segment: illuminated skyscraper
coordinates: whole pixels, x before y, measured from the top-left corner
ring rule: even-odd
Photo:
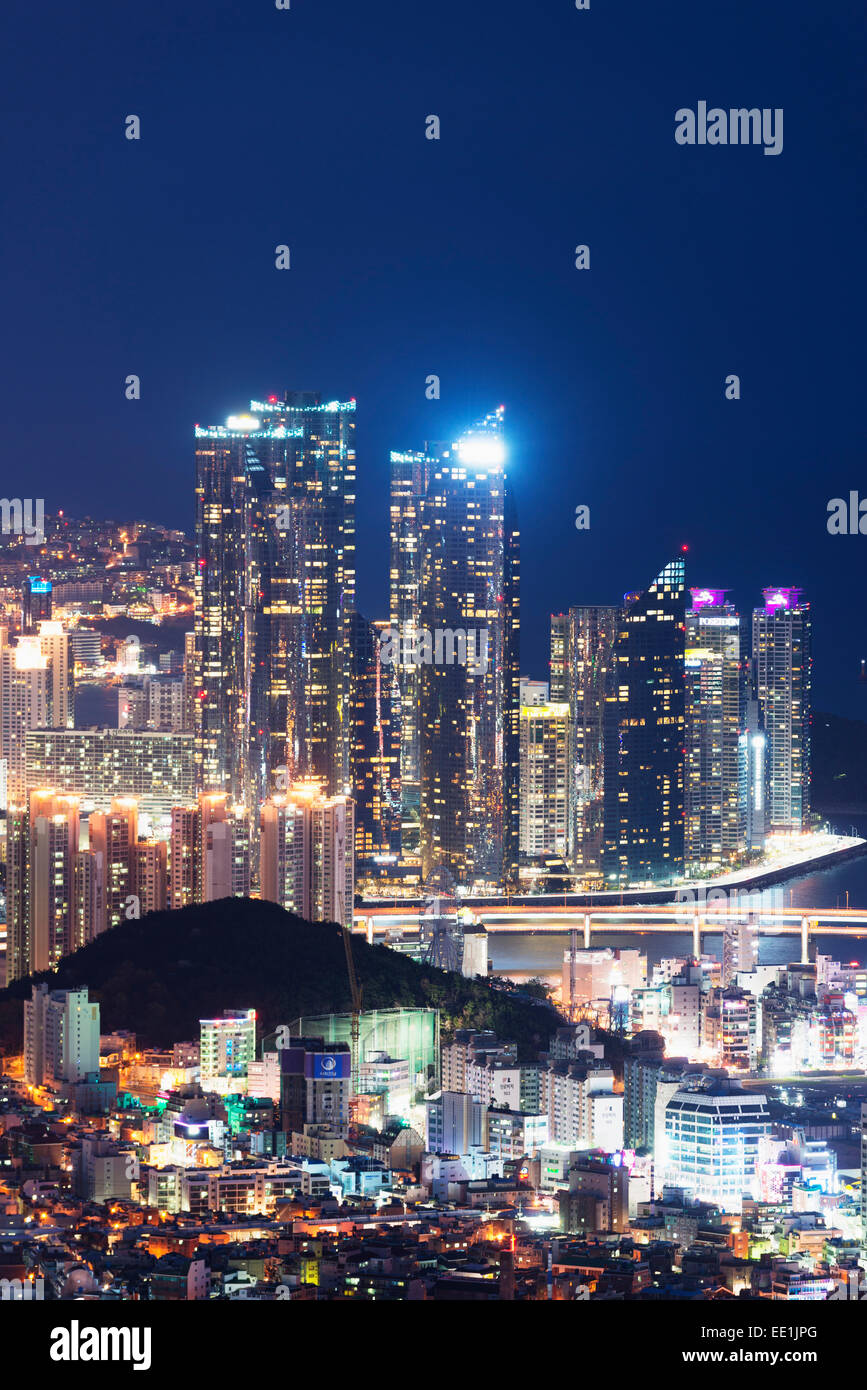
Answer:
[[[390,622],[403,634],[412,635],[420,627],[422,506],[434,463],[427,453],[392,452],[390,456],[391,475],[390,523]],[[401,763],[400,772],[402,803],[409,815],[417,814],[420,806],[421,756],[420,690],[421,674],[419,666],[408,663],[396,667],[400,687],[402,707]]]
[[[565,703],[522,704],[520,708],[520,854],[527,861],[547,852],[565,855],[567,840],[567,797],[569,777],[569,706]]]
[[[724,590],[691,589],[692,605],[686,616],[686,806],[685,861],[691,870],[715,870],[735,863],[746,846],[746,808],[741,797],[739,752],[742,706],[743,674],[740,647],[740,619],[733,605],[726,603]]]
[[[810,604],[801,600],[801,590],[793,588],[768,588],[763,591],[764,605],[753,612],[753,656],[756,694],[763,718],[767,744],[769,787],[769,821],[771,829],[798,831],[806,829],[809,822],[810,799],[811,619]]]
[[[562,684],[570,712],[570,747],[568,801],[568,858],[571,868],[586,882],[601,880],[604,833],[604,716],[607,698],[612,694],[613,650],[623,610],[613,604],[572,607],[564,621],[559,614],[552,617],[552,672],[556,664],[558,647],[563,668]]]
[[[747,692],[743,702],[739,743],[739,795],[744,828],[744,844],[747,851],[764,852],[769,800],[767,756],[767,742],[758,701]]]
[[[184,732],[195,733],[196,721],[195,715],[196,705],[195,693],[196,689],[195,673],[196,651],[196,632],[186,632],[184,643],[183,672],[183,684]]]
[[[550,697],[552,702],[561,702],[568,699],[567,682],[567,674],[570,632],[570,619],[569,614],[551,614],[550,625]]]
[[[288,776],[317,775],[336,793],[345,790],[350,770],[346,708],[351,668],[347,624],[355,594],[355,503],[354,402],[322,404],[315,393],[286,392],[282,401],[251,402],[251,415],[230,417],[225,427],[197,428],[196,722],[197,726],[197,776],[201,790],[226,790],[235,801],[256,809],[273,791],[278,769],[288,769]]]
[[[382,662],[380,639],[388,624],[370,622],[355,612],[350,617],[350,638],[352,661],[349,714],[350,736],[350,779],[355,807],[355,834],[356,858],[359,863],[370,863],[378,856],[397,856],[401,846],[401,695],[398,682],[399,667]]]
[[[25,756],[27,731],[46,728],[50,722],[52,684],[48,658],[43,654],[38,636],[22,636],[15,647],[6,645],[6,630],[0,627],[0,758],[6,759],[8,772],[8,796],[10,801],[21,801],[25,795],[27,762]]]
[[[422,507],[422,554],[419,614],[422,632],[444,632],[447,641],[422,655],[420,688],[421,750],[421,854],[423,874],[444,865],[459,882],[500,884],[515,878],[518,855],[519,737],[519,535],[506,471],[502,407],[440,455],[432,470]],[[483,663],[455,657],[455,632],[486,653]]]
[[[25,634],[35,632],[40,621],[52,618],[52,584],[49,579],[30,575],[24,582],[22,594],[22,630]]]
[[[613,651],[612,693],[606,698],[604,717],[604,875],[607,883],[624,886],[669,881],[683,873],[684,857],[685,566],[682,558],[670,562],[644,593],[627,596]]]

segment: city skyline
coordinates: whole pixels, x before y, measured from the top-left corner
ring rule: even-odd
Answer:
[[[517,1],[473,14],[447,0],[434,23],[401,15],[392,0],[368,14],[335,0],[328,25],[308,5],[256,17],[196,1],[186,18],[160,8],[160,65],[142,61],[152,43],[135,12],[117,13],[83,45],[81,83],[57,57],[81,35],[81,22],[57,7],[49,54],[22,12],[18,52],[41,52],[39,68],[16,67],[9,79],[10,135],[10,177],[18,192],[8,251],[7,314],[17,342],[5,379],[8,452],[35,477],[50,509],[67,504],[70,472],[83,509],[95,515],[134,514],[191,530],[189,421],[223,420],[258,392],[314,388],[358,401],[358,526],[361,611],[384,613],[388,520],[381,507],[392,449],[419,449],[505,403],[524,550],[525,667],[541,670],[544,613],[617,601],[685,542],[700,564],[699,581],[731,587],[742,611],[765,583],[801,583],[825,621],[818,634],[816,707],[864,718],[858,614],[863,537],[828,534],[828,502],[857,490],[863,473],[859,349],[863,299],[856,239],[865,196],[855,172],[856,128],[841,136],[836,112],[857,106],[860,82],[853,58],[866,17],[850,2],[823,21],[807,0],[762,8],[737,0],[723,25],[694,8],[671,46],[646,3],[620,4],[624,33],[569,4],[541,6],[531,26]],[[677,146],[674,112],[716,92],[720,103],[787,109],[783,153]],[[341,196],[355,211],[351,230],[324,223],[316,203],[273,181],[286,147],[303,141],[309,168],[340,168]],[[270,189],[237,220],[205,217],[198,189],[224,181],[227,167],[243,168],[245,184]],[[58,257],[39,257],[45,229],[63,225],[73,219]],[[530,108],[510,100],[510,81],[521,72],[534,92]],[[231,73],[233,100],[214,101],[214,72]],[[82,114],[79,144],[59,136],[71,108]],[[141,117],[141,140],[124,138],[128,111]],[[591,507],[590,530],[575,531],[575,506]],[[440,114],[441,140],[425,139],[427,114]],[[291,270],[276,270],[274,248],[291,246]],[[590,270],[575,269],[576,245],[590,245]],[[741,400],[724,398],[729,374],[741,376]],[[125,399],[127,375],[140,376],[141,399]],[[425,397],[429,375],[440,377],[440,400]],[[396,59],[403,43],[413,46],[409,71]],[[291,95],[283,97],[283,64],[294,72]],[[683,54],[700,54],[699,73],[684,65]]]
[[[25,1365],[91,1360],[167,1374],[195,1303],[235,1304],[219,1336],[196,1340],[197,1365],[224,1378],[281,1337],[266,1315],[249,1341],[242,1308],[274,1301],[419,1304],[425,1332],[458,1302],[485,1332],[485,1304],[578,1302],[582,1350],[606,1354],[631,1332],[622,1365],[695,1381],[711,1362],[830,1369],[829,1352],[852,1358],[857,1328],[816,1305],[867,1299],[867,638],[861,614],[867,523],[864,435],[864,0],[741,0],[676,8],[641,0],[446,0],[431,8],[394,0],[149,0],[148,6],[11,1],[4,82],[4,459],[0,504],[0,1303],[44,1304],[23,1338]]]

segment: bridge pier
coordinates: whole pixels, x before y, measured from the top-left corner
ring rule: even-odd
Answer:
[[[693,920],[693,955],[698,960],[701,956],[701,920],[698,915],[694,915]]]
[[[589,951],[591,944],[591,921],[590,914],[585,914],[584,919],[584,949]]]
[[[809,920],[806,916],[801,918],[801,964],[809,964]]]

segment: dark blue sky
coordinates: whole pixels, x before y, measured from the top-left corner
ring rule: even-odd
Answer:
[[[829,537],[826,502],[867,484],[863,463],[865,150],[863,57],[867,20],[864,2],[597,0],[583,13],[569,0],[436,0],[294,0],[286,13],[267,0],[89,0],[77,16],[69,3],[7,0],[2,77],[4,400],[4,492],[21,492],[26,477],[51,508],[192,524],[192,424],[222,421],[253,397],[293,386],[358,400],[360,601],[371,617],[386,612],[388,451],[448,436],[505,402],[523,537],[524,669],[539,677],[546,669],[548,612],[579,602],[610,601],[647,582],[684,541],[690,544],[688,582],[726,587],[748,609],[766,584],[802,584],[814,604],[815,705],[867,716],[867,686],[856,679],[867,645],[863,616],[867,537]],[[700,102],[785,109],[783,151],[677,146],[674,111]],[[126,374],[141,375],[142,401],[124,400]],[[576,244],[591,245],[591,271],[573,269]],[[292,270],[274,269],[274,246],[291,245]],[[591,531],[573,529],[577,504],[591,505]],[[740,374],[742,400],[723,399],[727,374]],[[440,142],[423,138],[428,113],[442,118]],[[441,376],[442,400],[425,401],[427,374]],[[128,113],[142,119],[140,142],[123,138]]]

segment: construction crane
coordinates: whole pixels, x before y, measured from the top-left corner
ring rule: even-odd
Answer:
[[[362,1005],[362,987],[359,986],[355,969],[351,939],[351,926],[344,923],[342,928],[352,1006],[351,1021],[351,1069],[353,1094],[358,1095],[360,1088],[360,1017]]]

